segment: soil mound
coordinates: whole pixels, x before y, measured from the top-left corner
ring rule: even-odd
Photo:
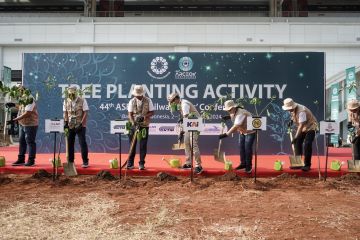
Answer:
[[[7,184],[13,181],[14,180],[8,177],[5,177],[0,175],[0,185],[5,184]]]
[[[112,181],[116,179],[109,171],[100,171],[100,172],[96,174],[95,179],[96,180],[105,180]]]
[[[240,177],[234,172],[229,172],[225,173],[225,174],[221,176],[216,178],[216,180],[221,181],[239,181],[240,179]]]
[[[179,179],[175,176],[173,176],[163,172],[159,172],[156,177],[157,180],[160,181],[176,181]]]
[[[52,174],[48,173],[46,170],[42,169],[39,170],[32,175],[32,178],[37,179],[48,179],[52,177]]]

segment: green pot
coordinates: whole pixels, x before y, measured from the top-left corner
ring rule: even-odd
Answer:
[[[227,171],[231,171],[232,169],[232,162],[230,161],[225,161],[224,164],[224,169]]]
[[[173,158],[169,160],[169,165],[173,168],[179,168],[181,166],[181,162],[180,159],[176,158]]]
[[[117,158],[114,159],[110,160],[109,159],[110,168],[113,169],[118,169],[119,165]]]
[[[280,160],[276,160],[278,161],[275,161],[274,166],[274,170],[279,171],[283,170],[282,169],[282,162]]]
[[[4,156],[0,156],[0,167],[4,167],[5,165],[5,157]]]
[[[330,169],[336,171],[340,171],[341,169],[341,162],[337,160],[333,160],[331,163]]]

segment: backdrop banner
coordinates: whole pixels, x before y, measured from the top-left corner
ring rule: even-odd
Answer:
[[[90,152],[118,152],[117,136],[110,134],[110,121],[118,118],[127,119],[127,104],[131,97],[134,84],[142,84],[146,91],[146,95],[152,99],[155,109],[155,115],[153,116],[148,145],[148,153],[159,154],[179,154],[171,150],[172,144],[176,142],[176,123],[178,119],[178,113],[171,114],[165,96],[174,91],[180,92],[181,97],[192,102],[199,111],[208,115],[205,128],[200,137],[200,150],[202,154],[212,154],[213,149],[217,147],[221,116],[227,114],[222,109],[222,97],[228,97],[243,103],[245,108],[255,115],[267,116],[267,130],[260,133],[259,154],[286,154],[291,152],[289,137],[287,133],[287,125],[290,115],[281,109],[283,99],[289,97],[311,109],[319,121],[324,119],[324,53],[312,52],[276,53],[235,53],[231,52],[217,53],[204,52],[200,53],[24,53],[23,81],[25,86],[30,88],[34,94],[38,93],[38,107],[40,123],[37,139],[38,152],[52,152],[53,141],[50,135],[44,132],[44,119],[62,118],[63,92],[69,84],[76,84],[82,88],[90,87],[93,91],[84,95],[90,107],[87,129],[87,139]],[[239,154],[238,133],[224,140],[222,146],[226,154]],[[123,152],[129,151],[125,144]],[[127,136],[123,136],[123,140],[127,142]]]

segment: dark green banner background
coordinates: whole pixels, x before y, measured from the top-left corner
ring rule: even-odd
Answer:
[[[24,55],[24,84],[39,95],[38,105],[41,123],[37,139],[39,152],[52,152],[52,136],[44,132],[44,122],[46,118],[62,117],[62,96],[61,92],[69,83],[75,83],[83,87],[93,84],[93,92],[86,97],[90,107],[87,135],[90,151],[95,152],[116,152],[118,144],[117,137],[109,133],[110,120],[121,117],[127,117],[126,105],[130,98],[129,94],[134,84],[143,84],[155,104],[156,112],[152,123],[173,123],[177,122],[177,116],[172,116],[167,109],[166,95],[174,90],[180,91],[184,98],[197,105],[200,110],[204,110],[208,104],[214,103],[219,97],[229,94],[235,99],[256,97],[261,99],[261,105],[256,107],[259,111],[270,101],[270,97],[275,96],[276,100],[270,104],[267,110],[263,112],[262,116],[268,116],[268,131],[260,133],[260,154],[276,154],[289,153],[291,149],[286,131],[286,124],[289,119],[289,114],[281,109],[283,99],[290,96],[297,102],[310,108],[320,121],[324,116],[324,54],[307,52],[295,53],[210,53],[114,53],[110,54],[100,53],[89,54],[69,53],[44,54],[30,53]],[[171,150],[171,145],[177,140],[175,135],[154,135],[149,138],[148,153],[175,154]],[[201,136],[200,150],[204,154],[211,154],[218,143],[218,136]],[[227,154],[238,153],[238,135],[224,140],[223,147]],[[218,110],[211,113],[211,118],[206,122],[213,123],[219,123],[220,116],[225,114],[218,105]],[[255,114],[254,105],[245,104],[245,108]],[[125,143],[124,152],[128,149]]]

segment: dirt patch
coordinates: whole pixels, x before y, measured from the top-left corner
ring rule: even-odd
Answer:
[[[99,174],[98,172],[94,178],[96,180],[105,180],[112,181],[116,179],[116,177],[112,175],[109,171],[103,171],[105,170],[99,172]]]
[[[9,177],[0,175],[0,185],[5,184],[11,183],[13,180],[10,178]]]
[[[46,179],[48,179],[52,177],[52,174],[48,173],[46,170],[40,169],[32,175],[32,178],[41,180]]]
[[[277,180],[283,180],[294,179],[298,178],[298,176],[294,174],[284,173],[274,178]]]
[[[159,172],[156,177],[156,180],[161,181],[176,181],[179,179],[175,176],[173,176],[169,174],[163,172]]]
[[[239,181],[240,179],[240,178],[234,171],[230,171],[228,172],[223,175],[216,178],[216,180],[221,181]]]
[[[340,180],[351,181],[360,181],[360,174],[356,173],[349,173],[340,177]]]
[[[196,177],[192,183],[186,178],[178,177],[179,181],[160,181],[153,177],[133,177],[116,181],[94,181],[94,176],[80,176],[69,178],[61,176],[58,182],[63,184],[55,185],[51,180],[45,181],[32,180],[29,184],[22,184],[31,178],[25,175],[7,175],[11,182],[1,185],[0,204],[0,217],[1,239],[37,239],[41,235],[45,239],[136,239],[162,240],[173,239],[321,239],[360,239],[359,227],[360,221],[358,214],[360,207],[360,185],[357,180],[342,180],[328,177],[327,182],[303,178],[288,178],[284,181],[275,182],[271,179],[258,178],[255,184],[253,178],[241,178],[241,181],[220,181],[214,178]]]
[[[122,188],[132,188],[140,186],[140,183],[136,181],[132,180],[132,179],[127,177],[126,179],[122,179],[119,184]]]

